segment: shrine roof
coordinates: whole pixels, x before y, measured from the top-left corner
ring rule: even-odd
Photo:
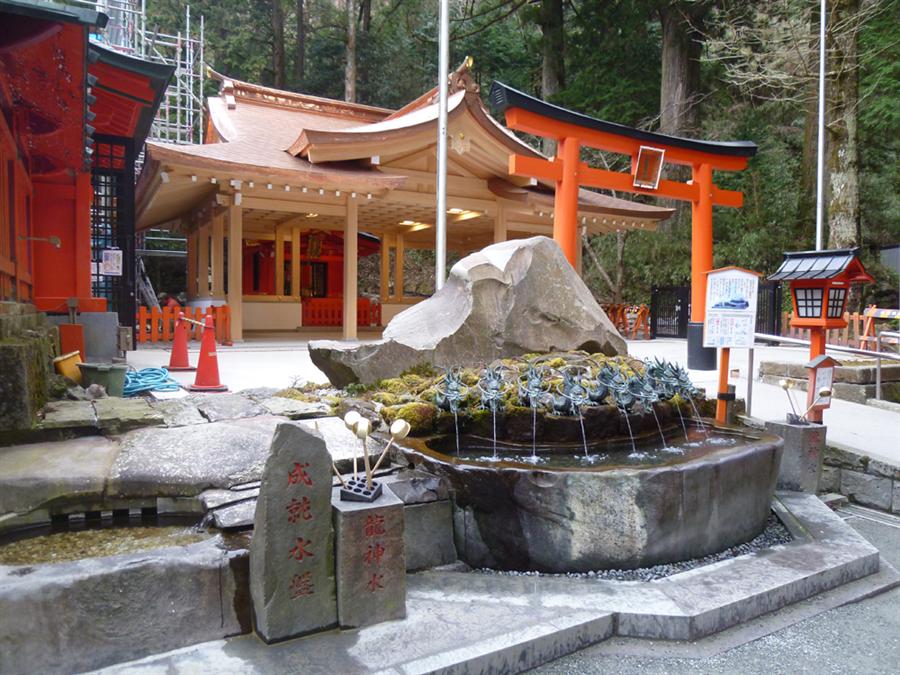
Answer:
[[[872,281],[872,277],[867,274],[858,258],[860,248],[853,248],[816,251],[785,252],[783,262],[777,271],[768,277],[770,281],[795,280],[824,280],[831,279],[841,276],[846,276],[844,280],[852,282],[859,281]]]
[[[91,89],[97,100],[91,109],[97,115],[92,123],[98,134],[129,137],[133,139],[139,147],[147,136],[168,83],[175,71],[175,66],[143,60],[105,47],[92,42],[88,47],[93,56],[88,71],[98,79]]]
[[[638,129],[624,125],[602,120],[552,104],[496,81],[491,85],[490,102],[495,112],[503,112],[511,108],[519,108],[561,122],[657,145],[676,147],[717,156],[748,157],[754,156],[758,149],[756,144],[750,141],[708,141],[691,139]]]

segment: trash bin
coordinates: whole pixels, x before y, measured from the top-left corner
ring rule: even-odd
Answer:
[[[86,388],[93,384],[98,384],[104,387],[108,396],[123,397],[125,381],[128,366],[123,364],[110,364],[78,363],[82,376],[82,386]]]

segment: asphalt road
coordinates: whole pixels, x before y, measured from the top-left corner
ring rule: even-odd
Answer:
[[[622,655],[623,648],[603,643],[549,663],[530,672],[542,675],[640,674],[721,673],[811,674],[820,675],[855,673],[874,674],[900,672],[900,587],[869,599],[833,609],[754,641],[718,654],[701,658],[670,657],[653,654],[664,649],[660,644],[633,640],[626,649],[631,655]],[[883,559],[900,568],[900,518],[851,507],[840,512],[854,528],[880,549]],[[710,652],[708,643],[703,651]]]

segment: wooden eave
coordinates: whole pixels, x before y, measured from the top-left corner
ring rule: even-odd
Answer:
[[[357,127],[348,130],[332,131],[304,130],[288,149],[291,155],[307,157],[312,163],[365,158],[384,153],[385,148],[389,148],[392,154],[398,154],[434,144],[436,139],[437,117],[437,104],[432,104],[423,108],[416,109],[401,117],[396,117],[378,124]],[[448,125],[458,122],[467,114],[472,117],[478,128],[507,151],[542,158],[541,154],[504,129],[489,116],[476,92],[460,91],[451,95],[448,107]],[[505,156],[501,158],[504,167],[508,161]],[[408,118],[409,124],[403,124],[403,117]]]

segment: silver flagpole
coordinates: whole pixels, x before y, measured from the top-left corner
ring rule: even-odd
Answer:
[[[446,205],[447,159],[448,79],[449,63],[449,0],[439,0],[440,6],[439,67],[438,80],[439,102],[437,197],[436,228],[435,233],[435,291],[440,290],[444,284],[446,265]]]
[[[825,82],[826,60],[825,38],[827,17],[826,10],[826,0],[821,0],[820,9],[820,31],[818,99],[817,179],[816,226],[816,250],[823,250],[824,246],[823,240],[824,218],[824,165],[825,143]]]

